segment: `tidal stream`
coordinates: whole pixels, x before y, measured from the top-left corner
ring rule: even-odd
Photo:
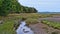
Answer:
[[[34,33],[31,29],[31,27],[30,29],[27,25],[26,27],[26,22],[24,21],[22,21],[17,30],[16,29],[17,34],[34,34]]]

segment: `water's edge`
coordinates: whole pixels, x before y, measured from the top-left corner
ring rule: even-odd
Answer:
[[[34,33],[31,29],[31,27],[30,29],[27,25],[26,27],[26,22],[25,21],[21,21],[21,23],[16,30],[16,33],[19,34],[34,34]]]

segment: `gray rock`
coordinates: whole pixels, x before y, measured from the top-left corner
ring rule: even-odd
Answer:
[[[0,24],[3,24],[3,20],[0,20]]]

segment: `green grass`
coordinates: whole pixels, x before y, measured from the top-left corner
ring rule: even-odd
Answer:
[[[19,14],[9,14],[9,16],[19,16],[23,18],[41,18],[50,17],[54,17],[50,14],[44,14],[32,13],[21,13]]]
[[[3,20],[3,24],[0,24],[0,34],[16,34],[14,27],[14,23],[15,24],[15,28],[17,28],[19,24],[18,21],[23,18],[27,18],[28,21],[28,18],[32,18],[37,19],[38,18],[36,14],[9,14],[8,16],[4,17],[0,16],[0,20]]]
[[[60,29],[60,22],[56,22],[45,20],[44,20],[40,22],[43,22],[41,23],[47,24],[47,25],[52,27],[56,29]]]
[[[0,20],[3,20],[3,24],[0,24],[0,34],[16,34],[16,30],[14,29],[14,25],[15,23],[15,28],[19,27],[18,26],[18,20],[22,17],[18,16],[8,16],[4,17],[0,17]]]
[[[0,24],[0,34],[16,34],[15,29],[14,29],[14,24],[16,29],[17,28],[19,24],[18,21],[23,18],[26,18],[25,22],[26,21],[26,23],[29,25],[29,24],[35,24],[38,23],[39,21],[38,21],[38,18],[45,18],[45,17],[51,17],[51,15],[43,15],[43,14],[38,14],[38,13],[21,13],[21,14],[9,14],[8,16],[5,17],[0,16],[0,20],[3,20],[3,24]],[[56,26],[57,27],[58,24]],[[60,25],[60,24],[59,25]],[[59,27],[60,27],[60,26]]]
[[[26,20],[26,22],[29,26],[29,24],[34,24],[39,23],[39,20],[38,19],[34,19],[30,18]]]
[[[3,24],[0,24],[0,34],[15,34],[14,25],[14,21],[10,20],[6,21],[5,20]]]
[[[15,28],[17,28],[19,24],[18,21],[23,18],[27,18],[28,21],[30,17],[32,22],[32,20],[35,21],[36,21],[37,17],[38,19],[38,14],[33,13],[29,14],[25,14],[27,13],[23,14],[9,14],[8,16],[4,17],[0,16],[0,20],[3,20],[3,24],[0,24],[0,34],[16,34],[14,27],[15,24]],[[30,22],[30,21],[29,20],[29,22]]]

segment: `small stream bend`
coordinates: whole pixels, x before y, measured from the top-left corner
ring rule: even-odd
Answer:
[[[30,29],[27,25],[26,27],[26,22],[25,21],[21,21],[21,23],[16,31],[17,33],[18,34],[34,34],[34,33],[31,29],[31,27]]]

